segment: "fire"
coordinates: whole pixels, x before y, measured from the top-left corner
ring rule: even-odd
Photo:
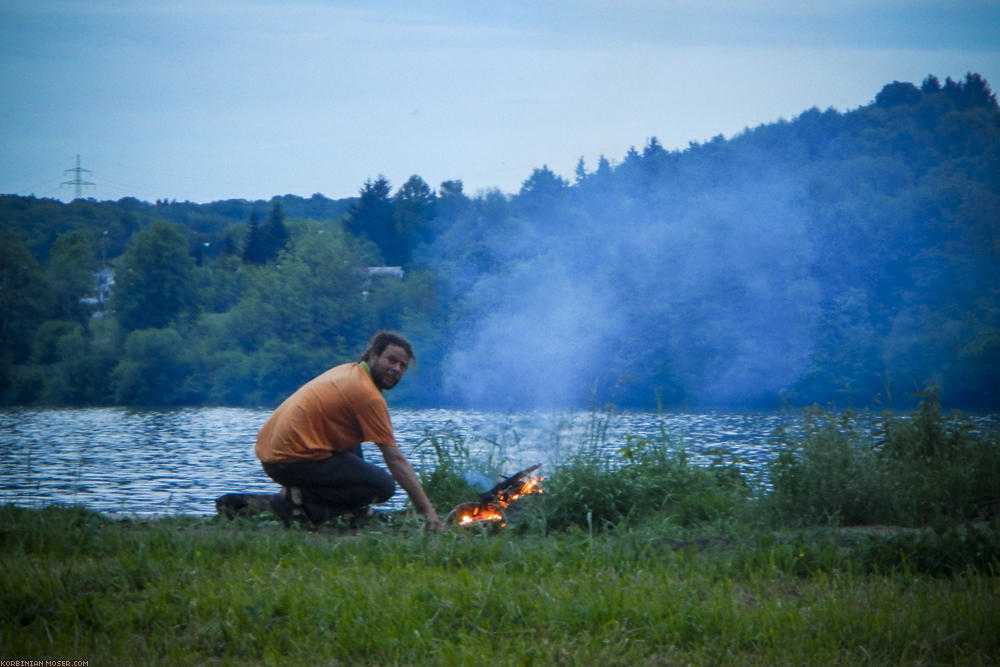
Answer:
[[[488,493],[484,494],[480,502],[463,503],[454,508],[450,518],[452,522],[464,527],[493,523],[502,526],[506,526],[505,516],[503,512],[510,504],[527,495],[539,494],[543,492],[541,484],[545,477],[534,477],[521,481],[521,473],[504,481]],[[506,484],[506,488],[498,488]]]
[[[541,483],[544,479],[544,477],[536,477],[526,480],[514,496],[510,498],[511,502],[523,496],[539,493],[542,493]]]
[[[466,527],[479,522],[500,522],[501,527],[506,525],[503,514],[497,506],[492,503],[482,507],[479,503],[468,503],[459,506],[454,520],[461,526]]]

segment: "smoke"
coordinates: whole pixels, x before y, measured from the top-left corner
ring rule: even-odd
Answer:
[[[443,380],[445,392],[467,407],[519,408],[584,406],[590,401],[614,401],[626,392],[627,400],[654,404],[658,391],[692,404],[743,404],[773,400],[778,392],[791,386],[808,367],[819,310],[820,290],[809,272],[814,258],[799,184],[775,170],[753,170],[753,182],[731,180],[690,194],[677,189],[657,204],[608,207],[608,200],[580,199],[569,223],[564,208],[550,217],[533,216],[514,238],[500,234],[476,241],[508,256],[475,278],[465,298],[467,312],[445,359]]]
[[[462,405],[510,408],[560,407],[579,404],[586,400],[598,378],[598,363],[606,358],[609,342],[620,328],[621,312],[605,300],[606,291],[597,288],[592,281],[568,271],[558,254],[549,252],[532,262],[522,262],[502,276],[492,276],[481,283],[477,298],[490,305],[460,335],[445,362],[445,391],[459,397]]]
[[[678,260],[678,273],[684,278],[676,294],[681,300],[700,300],[700,306],[691,310],[703,318],[689,329],[688,340],[679,340],[673,354],[688,359],[689,393],[696,402],[714,404],[742,404],[762,400],[792,386],[806,368],[812,351],[816,323],[820,312],[820,289],[810,271],[815,254],[808,236],[807,222],[793,183],[773,176],[755,183],[711,194],[696,201],[680,229],[688,238],[688,248]],[[708,348],[703,356],[690,355],[694,339],[703,340]]]

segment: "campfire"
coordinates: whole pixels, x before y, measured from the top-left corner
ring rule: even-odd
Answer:
[[[490,490],[480,495],[479,501],[460,504],[453,509],[449,516],[449,521],[462,527],[470,527],[480,525],[493,525],[506,526],[504,511],[509,505],[523,496],[542,493],[541,483],[544,477],[527,477],[542,465],[537,464],[502,480]]]

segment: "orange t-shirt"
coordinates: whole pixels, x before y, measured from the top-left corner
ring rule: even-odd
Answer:
[[[259,431],[255,451],[261,461],[269,463],[289,462],[327,458],[333,453],[350,449],[364,442],[396,445],[386,401],[361,363],[349,363],[332,368],[302,386],[279,406]]]

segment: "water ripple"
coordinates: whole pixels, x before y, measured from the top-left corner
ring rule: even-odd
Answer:
[[[162,411],[141,411],[118,408],[90,408],[86,409],[0,410],[0,503],[35,506],[57,503],[77,503],[108,514],[145,517],[177,514],[214,515],[214,499],[226,493],[272,493],[278,488],[262,471],[253,451],[257,431],[270,411],[236,408],[190,408]],[[502,414],[449,410],[393,410],[393,419],[400,444],[418,469],[431,470],[438,460],[431,435],[444,450],[469,449],[466,455],[483,463],[482,476],[513,472],[539,462],[551,466],[583,447],[597,447],[610,459],[633,438],[668,439],[691,453],[695,460],[707,461],[718,447],[740,457],[748,471],[759,470],[769,457],[771,435],[778,426],[794,430],[801,424],[801,416],[775,413],[743,414],[717,413],[627,413],[611,415],[590,413],[528,413]],[[401,491],[386,505],[399,508],[407,501]],[[370,448],[369,459],[381,463],[377,450]]]

